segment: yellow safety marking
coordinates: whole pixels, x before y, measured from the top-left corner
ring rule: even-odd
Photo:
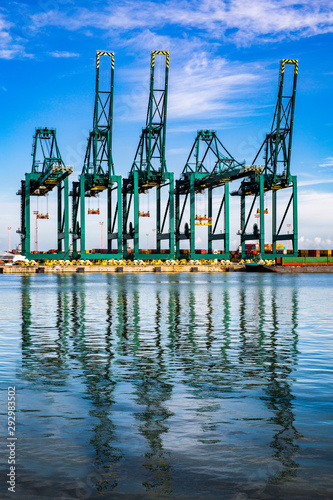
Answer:
[[[152,67],[154,67],[155,63],[155,55],[165,55],[166,57],[166,67],[169,68],[169,51],[161,51],[153,50],[152,53]]]
[[[97,50],[97,55],[100,56],[114,56],[114,52],[98,51]]]
[[[100,56],[110,56],[111,58],[111,65],[113,70],[114,68],[114,52],[98,51],[96,53],[96,66],[98,70],[100,63]]]
[[[285,65],[286,64],[294,64],[295,66],[295,72],[297,75],[298,71],[298,60],[282,59],[281,62],[281,73],[284,73]]]

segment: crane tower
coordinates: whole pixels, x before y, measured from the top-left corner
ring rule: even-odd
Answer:
[[[96,74],[93,128],[89,135],[83,168],[78,181],[73,183],[72,196],[72,223],[73,245],[73,256],[76,257],[80,255],[81,259],[96,258],[122,258],[122,215],[121,192],[121,176],[115,175],[112,150],[113,103],[114,87],[114,52],[96,51]],[[107,191],[107,253],[97,253],[92,255],[86,251],[86,199],[96,199],[103,191]],[[88,210],[88,214],[99,214],[99,210]],[[102,75],[101,64],[103,58],[105,62]],[[116,249],[112,248],[112,241],[116,241]],[[105,77],[101,83],[101,76]],[[77,247],[80,240],[80,249]]]
[[[31,172],[25,174],[25,178],[21,183],[21,188],[17,193],[21,198],[21,228],[17,231],[21,236],[22,254],[29,258],[46,259],[51,256],[55,259],[63,259],[69,256],[69,219],[68,196],[68,176],[72,173],[73,169],[64,165],[57,142],[56,133],[55,128],[36,128],[33,140],[32,155],[33,159]],[[31,197],[37,197],[43,199],[55,188],[57,188],[57,247],[56,251],[51,253],[45,252],[36,254],[32,254],[31,243]],[[37,219],[49,219],[49,212],[42,214],[35,210]]]
[[[123,179],[123,230],[124,256],[127,257],[127,241],[134,240],[134,258],[150,258],[151,256],[140,253],[139,233],[140,229],[139,221],[141,217],[151,217],[150,210],[144,211],[140,206],[140,198],[148,194],[151,189],[156,188],[156,210],[155,217],[157,246],[155,255],[161,254],[161,240],[168,240],[168,254],[174,256],[174,174],[167,170],[165,154],[168,86],[169,62],[169,51],[152,51],[151,57],[150,84],[149,100],[145,127],[142,131],[131,170],[127,178]],[[160,64],[159,68],[162,72],[162,82],[156,82],[155,72],[157,64]],[[167,196],[163,204],[162,197],[167,189]],[[164,58],[164,66],[162,62]]]
[[[297,195],[297,177],[291,175],[291,155],[297,78],[298,70],[298,61],[290,59],[281,59],[280,66],[277,101],[270,132],[266,136],[252,164],[255,168],[259,157],[263,157],[264,165],[258,166],[258,172],[251,175],[242,181],[239,190],[230,194],[241,196],[240,230],[242,254],[243,259],[246,255],[245,248],[245,241],[259,239],[260,255],[265,257],[265,249],[264,196],[265,192],[272,191],[272,253],[266,256],[275,258],[277,241],[287,240],[292,242],[294,256],[298,254]],[[277,215],[277,192],[291,187],[291,194],[279,222]],[[248,230],[249,222],[257,198],[259,198],[260,227],[255,224],[252,232]],[[290,208],[292,208],[292,231],[284,234],[281,231]],[[249,195],[254,197],[246,217],[245,199]],[[286,71],[288,67],[292,70],[291,81],[286,86]]]

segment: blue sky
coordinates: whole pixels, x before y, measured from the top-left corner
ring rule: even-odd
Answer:
[[[198,129],[209,128],[216,130],[221,140],[237,160],[251,162],[266,132],[270,127],[276,99],[279,62],[281,58],[299,59],[299,66],[292,162],[292,173],[299,177],[299,226],[300,248],[333,248],[333,99],[333,7],[330,1],[253,0],[249,2],[238,0],[175,1],[107,1],[41,0],[21,2],[3,0],[0,9],[0,97],[1,101],[0,168],[0,249],[7,249],[7,227],[12,226],[12,247],[20,241],[14,230],[20,226],[19,197],[15,196],[25,172],[30,170],[32,137],[36,126],[55,127],[64,162],[74,167],[73,181],[81,171],[88,133],[92,125],[94,85],[94,63],[96,50],[111,50],[115,52],[114,162],[117,173],[125,176],[131,166],[145,117],[149,78],[149,60],[151,49],[170,50],[170,66],[167,153],[167,167],[179,176]],[[238,209],[235,205],[232,209],[232,242],[237,243]],[[41,221],[40,238],[48,238],[53,223]],[[96,220],[93,232],[98,238],[99,228]]]

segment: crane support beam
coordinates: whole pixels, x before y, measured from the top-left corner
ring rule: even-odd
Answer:
[[[290,176],[290,188],[292,191],[279,224],[277,221],[277,199],[278,197],[276,189],[272,193],[272,212],[273,216],[272,231],[273,256],[277,256],[277,248],[276,250],[277,241],[291,241],[292,250],[292,255],[298,256],[298,225],[297,202],[297,180],[296,176]],[[287,233],[281,234],[281,230],[285,221],[287,215],[289,211],[292,211],[292,219],[291,230]]]

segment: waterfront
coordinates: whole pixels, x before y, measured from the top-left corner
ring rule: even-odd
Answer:
[[[17,394],[17,498],[159,498],[255,499],[296,498],[333,498],[332,429],[332,325],[333,283],[330,275],[289,275],[232,273],[168,274],[95,274],[2,275],[0,284],[1,400],[3,409],[8,386],[15,385]],[[9,471],[6,462],[6,413],[1,409],[2,431],[1,451],[2,477]],[[1,498],[11,498],[2,480]]]

